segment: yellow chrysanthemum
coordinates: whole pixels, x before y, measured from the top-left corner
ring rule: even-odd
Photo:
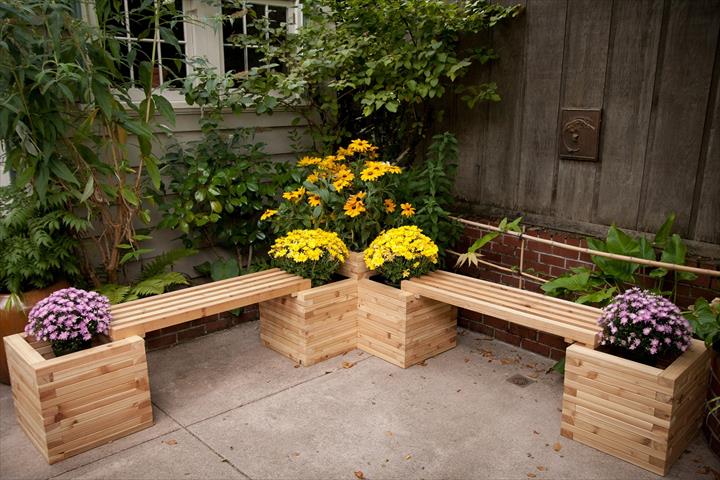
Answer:
[[[260,220],[263,221],[277,214],[278,210],[268,209],[261,215]]]
[[[403,269],[418,268],[421,260],[434,264],[437,263],[438,253],[438,246],[416,226],[404,226],[382,232],[364,252],[364,257],[367,267],[372,270],[379,269],[389,262],[400,261],[413,262],[403,264],[407,266]]]
[[[396,203],[391,199],[385,199],[384,201],[385,209],[387,213],[393,213],[396,209]]]
[[[409,217],[413,216],[415,213],[415,208],[409,203],[402,203],[401,206],[402,211],[401,214],[402,216]]]
[[[284,236],[277,239],[270,250],[269,255],[274,258],[286,258],[298,263],[304,263],[308,261],[318,261],[326,253],[332,258],[342,262],[347,258],[348,250],[345,244],[335,232],[329,232],[319,229],[312,230],[293,230]]]

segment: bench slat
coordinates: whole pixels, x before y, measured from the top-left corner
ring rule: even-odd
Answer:
[[[592,318],[598,319],[601,313],[599,309],[577,304],[563,300],[545,297],[536,293],[505,286],[495,289],[496,293],[488,297],[488,287],[495,284],[448,272],[438,271],[419,278],[403,281],[401,286],[402,290],[473,311],[505,320],[524,326],[560,336],[595,348],[599,344],[601,329]],[[547,312],[547,305],[557,305],[559,314]],[[528,300],[536,301],[543,307],[533,308],[528,305]],[[564,318],[562,312],[574,312],[575,316],[571,319]],[[587,320],[578,321],[576,314],[587,315]],[[471,288],[477,283],[477,292]],[[507,294],[506,298],[501,300],[503,292]],[[553,302],[539,301],[541,299]]]
[[[532,299],[513,298],[500,291],[493,292],[485,287],[474,289],[471,285],[455,283],[448,279],[444,278],[424,278],[416,279],[417,283],[445,288],[468,294],[468,295],[533,314],[544,316],[551,319],[574,324],[583,327],[588,327],[593,328],[597,323],[597,315],[589,315],[585,313],[572,312],[570,308],[566,307],[562,312],[553,305],[537,303]]]
[[[112,320],[110,330],[110,337],[115,340],[134,335],[144,336],[148,332],[227,311],[305,290],[311,287],[311,281],[278,269],[273,269],[197,286],[126,303],[112,308]]]

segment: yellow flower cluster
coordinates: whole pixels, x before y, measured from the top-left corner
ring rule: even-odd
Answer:
[[[351,170],[344,166],[343,166],[335,173],[334,177],[333,185],[338,192],[351,185],[355,177]]]
[[[261,215],[260,220],[263,221],[277,214],[278,210],[274,209],[268,209]]]
[[[366,192],[359,192],[356,194],[350,196],[343,207],[345,212],[347,216],[353,218],[357,216],[366,211],[366,208],[363,200],[366,196]]]
[[[398,174],[402,172],[402,168],[390,164],[386,162],[374,161],[366,161],[364,167],[361,173],[361,180],[366,181],[373,181],[381,177],[386,174]]]
[[[284,258],[299,263],[303,263],[309,261],[319,261],[325,253],[340,262],[344,262],[348,254],[348,249],[336,232],[329,232],[319,229],[312,230],[293,230],[286,235],[277,239],[270,250],[269,255],[274,258]]]
[[[434,264],[438,259],[438,246],[416,226],[403,226],[385,231],[378,236],[364,252],[365,263],[369,269],[375,270],[399,257],[409,261],[418,260],[424,257]],[[411,272],[407,271],[407,275],[403,272],[404,277],[409,276]]]

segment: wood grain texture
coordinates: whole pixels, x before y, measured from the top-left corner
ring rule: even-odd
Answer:
[[[523,125],[520,157],[521,161],[518,176],[518,205],[519,209],[542,213],[553,212],[553,193],[556,182],[558,115],[560,100],[567,5],[565,1],[535,1],[528,1],[526,12],[525,73],[523,80],[525,84],[523,103]]]
[[[597,208],[593,221],[606,224],[615,223],[621,227],[634,228],[637,220],[650,122],[650,116],[658,48],[662,26],[663,4],[654,0],[640,0],[631,2],[614,2],[612,15],[614,20],[610,56],[604,100],[600,172],[597,194]]]
[[[356,279],[349,279],[302,291],[294,295],[290,295],[263,302],[259,304],[260,326],[260,336],[264,345],[302,365],[308,366],[355,349],[357,344],[357,314],[358,296]]]
[[[690,207],[693,203],[696,176],[698,167],[716,49],[720,32],[720,11],[715,0],[698,0],[698,1],[674,3],[668,14],[666,32],[662,48],[660,61],[662,66],[655,85],[656,107],[654,113],[654,121],[647,153],[638,228],[642,230],[654,230],[660,226],[669,212],[677,212],[676,226],[682,234],[687,235],[689,230]]]
[[[639,466],[659,475],[665,475],[701,427],[708,379],[710,354],[701,341],[694,340],[690,349],[664,370],[651,367],[577,345],[572,345],[567,349],[561,430],[562,435]]]
[[[359,279],[364,278],[368,278],[375,274],[375,272],[368,269],[365,263],[363,253],[361,252],[350,252],[345,262],[341,266],[337,273],[345,277]]]
[[[561,108],[602,108],[603,104],[611,20],[612,14],[612,0],[576,0],[568,3],[567,22],[563,68],[563,92],[561,100]],[[599,163],[564,159],[559,159],[556,192],[557,213],[566,218],[575,219],[590,218],[593,208],[593,195]]]
[[[117,340],[134,335],[144,336],[148,332],[171,326],[279,297],[310,288],[311,281],[278,269],[271,269],[162,294],[113,306],[111,310],[112,318],[110,329],[110,337]]]
[[[358,285],[358,348],[403,368],[409,367],[450,349],[456,347],[456,324],[457,312],[455,307],[426,298],[422,298],[396,288],[369,280],[359,280]]]
[[[134,336],[114,342],[108,342],[90,349],[55,358],[47,342],[37,342],[20,334],[4,337],[10,370],[13,398],[18,422],[35,446],[51,464],[151,426],[153,419],[144,342],[142,338]]]
[[[512,322],[519,325],[560,336],[569,341],[578,342],[594,348],[598,345],[601,328],[596,324],[601,312],[598,309],[502,285],[444,271],[437,271],[424,276],[401,282],[402,290],[445,303]]]

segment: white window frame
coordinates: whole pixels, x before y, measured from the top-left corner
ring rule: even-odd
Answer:
[[[183,23],[185,52],[186,58],[205,57],[210,65],[214,66],[221,72],[225,72],[222,24],[216,21],[222,16],[222,7],[218,4],[212,5],[202,0],[183,0],[182,4],[184,15],[192,18],[197,21]],[[246,0],[246,3],[265,5],[266,9],[271,6],[279,6],[288,8],[287,25],[288,33],[295,33],[302,23],[302,0]],[[161,92],[176,108],[188,107],[183,97],[178,90],[165,89]],[[97,17],[95,13],[93,0],[81,2],[81,12],[84,19],[92,24],[97,25]],[[132,89],[131,95],[139,99],[143,97],[141,89]],[[186,65],[186,70],[189,75],[192,71],[192,65]],[[161,68],[159,73],[161,85],[163,78],[163,73]],[[129,35],[120,39],[131,40]],[[134,74],[131,68],[131,79]],[[127,7],[127,0],[123,3]],[[247,54],[245,60],[247,65]]]

